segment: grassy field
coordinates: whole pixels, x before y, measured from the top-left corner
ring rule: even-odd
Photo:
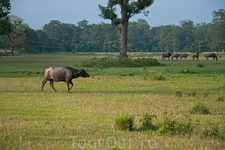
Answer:
[[[89,78],[79,78],[73,80],[74,86],[68,94],[66,91],[66,84],[62,82],[54,83],[54,87],[59,91],[55,93],[47,83],[44,88],[44,92],[41,92],[41,83],[43,79],[44,69],[50,66],[69,66],[79,69],[81,62],[93,58],[93,56],[81,56],[69,55],[66,57],[62,55],[21,55],[19,56],[2,56],[0,59],[0,149],[114,149],[225,149],[225,93],[225,58],[221,58],[217,63],[211,59],[206,61],[204,57],[200,57],[200,61],[193,61],[190,57],[186,60],[161,60],[161,56],[155,57],[161,63],[165,63],[165,66],[155,67],[123,68],[83,68],[92,76]],[[134,127],[133,131],[128,131],[116,130],[114,127],[116,116],[126,114],[134,117]],[[156,129],[145,130],[142,128],[143,114],[155,115],[157,116],[151,120]],[[203,104],[208,109],[209,113],[205,114],[191,112],[197,104]],[[165,80],[155,80],[154,77],[162,75]],[[181,92],[181,96],[174,96],[176,91]],[[197,67],[200,63],[204,67]],[[186,128],[191,129],[186,132]]]

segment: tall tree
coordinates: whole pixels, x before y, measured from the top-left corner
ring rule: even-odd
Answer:
[[[211,26],[212,34],[211,33],[212,37],[212,44],[213,42],[212,46],[215,48],[218,46],[218,42],[223,41],[225,41],[225,11],[224,9],[220,9],[217,11],[213,11],[212,16],[213,14],[213,22],[212,20],[213,25]],[[215,50],[217,49],[213,49]]]
[[[149,49],[148,45],[150,40],[149,39],[149,29],[150,27],[146,21],[142,19],[138,19],[138,21],[136,22],[131,22],[130,21],[128,30],[131,31],[128,34],[128,43],[131,43],[137,46],[135,47],[139,50],[145,50]]]
[[[5,34],[5,33],[10,31],[11,29],[11,25],[9,21],[8,15],[9,15],[11,7],[10,2],[10,0],[0,0],[0,34]]]
[[[27,33],[22,36],[21,37],[21,45],[24,49],[26,52],[31,53],[37,53],[38,51],[38,36],[36,31],[35,33],[35,30],[28,27],[26,32]]]
[[[129,19],[135,15],[140,13],[143,12],[147,15],[148,12],[142,11],[151,5],[153,4],[154,0],[138,0],[134,1],[130,0],[108,0],[108,3],[106,7],[104,7],[99,4],[98,6],[101,12],[100,16],[105,19],[110,19],[112,24],[120,31],[120,53],[119,57],[121,58],[123,57],[127,57],[127,41],[128,25]],[[121,10],[121,18],[118,17],[116,13],[116,6],[119,5]]]
[[[22,21],[24,20],[19,17],[12,15],[10,15],[9,20],[10,18],[11,25],[11,29],[6,32],[5,34],[8,38],[9,42],[10,40],[11,48],[11,55],[13,55],[13,50],[16,45],[16,39],[21,36],[28,32],[28,25],[26,24],[21,23],[24,22]]]

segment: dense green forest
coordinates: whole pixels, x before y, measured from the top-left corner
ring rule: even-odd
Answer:
[[[23,23],[23,19],[16,16],[11,15],[12,26],[15,25],[15,20],[22,25],[15,27],[10,36],[15,37],[14,48],[16,48],[29,53],[38,53],[39,48],[42,53],[61,52],[65,51],[70,52],[119,52],[119,43],[120,39],[119,32],[110,24],[104,23],[102,22],[98,24],[89,24],[87,20],[77,21],[77,25],[73,24],[62,23],[57,20],[52,20],[47,24],[45,24],[41,30],[35,30],[29,27],[29,25]],[[171,25],[152,27],[143,19],[139,19],[135,22],[129,22],[128,37],[128,52],[164,52],[168,51],[173,52],[184,52],[200,51],[204,52],[206,51],[218,51],[218,41],[225,41],[225,10],[222,9],[212,12],[213,19],[211,23],[204,23],[194,24],[194,22],[190,20],[186,20],[180,21],[180,25]],[[10,49],[11,44],[9,38],[3,33],[0,37],[0,48],[6,48]],[[22,34],[18,34],[17,30],[26,30]],[[225,49],[225,44],[220,46],[220,50]]]

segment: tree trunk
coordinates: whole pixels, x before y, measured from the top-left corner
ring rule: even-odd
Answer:
[[[120,53],[119,57],[122,58],[127,57],[127,35],[128,31],[127,33],[128,29],[128,21],[124,21],[122,24],[120,34],[121,39],[120,40]]]
[[[11,54],[13,57],[13,50],[14,46],[13,48],[13,43],[11,43]]]
[[[124,4],[120,4],[121,10],[122,20],[122,24],[120,30],[120,38],[121,36],[120,43],[120,53],[119,58],[126,58],[127,56],[127,39],[128,27],[128,23],[129,19],[126,13],[124,12],[126,12],[125,5],[129,2],[125,0],[123,3]]]

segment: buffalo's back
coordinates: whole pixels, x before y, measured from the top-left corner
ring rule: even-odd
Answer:
[[[69,70],[63,67],[48,67],[50,68],[46,68],[45,71],[45,78],[54,80],[55,82],[62,81],[71,80],[72,78],[72,72]]]

